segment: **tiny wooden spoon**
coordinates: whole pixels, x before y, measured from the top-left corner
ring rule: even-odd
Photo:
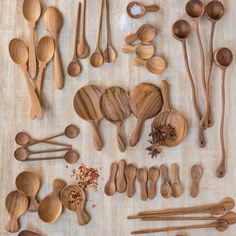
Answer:
[[[183,191],[183,187],[180,181],[179,174],[179,166],[177,164],[173,164],[171,165],[172,175],[171,185],[172,191],[172,196],[176,198],[180,197],[182,195]]]
[[[86,197],[85,192],[77,185],[70,185],[66,187],[65,187],[63,191],[61,192],[60,196],[63,206],[71,211],[72,211],[76,212],[78,219],[78,221],[79,225],[83,226],[89,223],[91,219],[90,215],[89,215],[85,209],[85,205]],[[78,196],[76,197],[71,197],[73,196]]]
[[[141,199],[142,201],[146,201],[148,197],[147,194],[147,187],[148,173],[146,169],[147,168],[139,168],[136,173],[136,177],[140,185],[140,189]]]
[[[29,199],[29,205],[28,210],[32,212],[36,212],[38,209],[38,201],[36,200],[36,196],[39,190],[40,186],[40,180],[38,176],[33,172],[28,171],[24,171],[17,176],[15,182],[17,189],[25,193]]]
[[[148,198],[152,200],[153,199],[155,198],[157,191],[157,183],[160,173],[159,169],[158,168],[153,166],[153,167],[150,168],[148,172],[148,179],[149,183],[148,194]]]
[[[191,169],[192,182],[191,191],[191,195],[194,199],[195,198],[198,196],[199,192],[199,185],[201,178],[203,174],[203,170],[202,166],[198,165],[194,165]]]
[[[128,198],[132,198],[134,196],[135,192],[135,185],[136,173],[137,169],[135,165],[131,164],[127,164],[129,165],[126,165],[125,170],[125,175],[127,182],[127,187],[126,191]]]
[[[19,236],[41,236],[39,234],[29,230],[25,230],[21,231],[18,235]]]
[[[125,40],[127,44],[131,44],[132,43],[138,39],[142,41],[143,42],[149,42],[153,40],[156,36],[157,34],[157,30],[153,25],[149,24],[142,24],[144,25],[140,26],[138,30],[134,33],[127,36],[126,36]]]
[[[116,186],[117,192],[122,193],[126,191],[127,183],[125,176],[125,170],[126,164],[125,160],[121,160],[118,162],[118,166],[116,178]]]
[[[167,198],[167,199],[171,197],[172,195],[172,190],[168,180],[168,170],[167,166],[163,165],[161,165],[160,168],[161,179],[162,181],[160,190],[162,197]]]
[[[18,191],[14,191],[8,194],[5,200],[5,206],[10,216],[10,220],[7,224],[6,226],[6,230],[11,233],[13,233],[17,232],[20,228],[18,221],[19,218],[25,213],[27,209],[29,204],[28,199],[25,193],[22,192],[17,190]]]
[[[107,196],[111,196],[115,194],[116,190],[116,179],[117,167],[118,167],[117,163],[112,163],[110,167],[110,173],[109,178],[105,186],[104,191]]]
[[[62,211],[62,205],[60,200],[59,195],[62,190],[66,185],[66,184],[63,180],[59,179],[55,179],[54,181],[53,179],[53,191],[40,202],[38,209],[38,214],[41,220],[47,223],[52,223],[56,221],[60,216]]]

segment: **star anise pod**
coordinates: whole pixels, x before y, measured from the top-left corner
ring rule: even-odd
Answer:
[[[157,157],[158,154],[160,154],[160,150],[159,147],[160,149],[160,144],[156,142],[154,142],[151,140],[147,141],[150,143],[150,146],[145,149],[150,153],[147,154],[151,155],[152,158]]]

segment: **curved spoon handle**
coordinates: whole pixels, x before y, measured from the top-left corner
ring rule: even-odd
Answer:
[[[57,179],[53,180],[53,194],[58,195],[59,195],[59,194],[63,189],[66,185],[66,182],[60,179]]]
[[[170,103],[169,89],[169,85],[167,81],[166,80],[162,80],[164,81],[161,81],[161,85],[160,85],[163,98],[164,104],[163,103],[164,109],[165,111],[169,111],[171,110]]]
[[[98,151],[102,150],[103,146],[102,140],[100,136],[100,134],[98,130],[98,122],[91,122],[92,128],[93,141],[95,149]]]
[[[103,10],[104,0],[100,0],[100,13],[99,24],[98,31],[97,42],[96,49],[100,49],[101,43],[101,32],[102,26]]]
[[[152,200],[153,199],[155,198],[157,191],[156,181],[154,184],[154,182],[150,182],[148,190],[148,198]]]
[[[33,23],[34,24],[29,24],[30,33],[29,46],[29,73],[31,78],[34,79],[35,79],[36,75],[36,54],[35,49],[34,32],[35,24]]]
[[[8,232],[13,233],[18,232],[20,228],[19,224],[17,219],[13,218],[12,217],[8,223],[7,223],[6,227],[5,227]]]
[[[128,44],[130,44],[137,40],[137,33],[132,34],[128,35],[125,37],[125,42]]]
[[[145,6],[145,11],[148,12],[156,12],[160,9],[159,6],[155,5],[157,4],[152,4],[154,5]]]
[[[39,204],[35,197],[30,197],[30,203],[29,201],[28,211],[33,212],[37,212],[38,210],[38,206]]]
[[[146,66],[147,62],[147,61],[144,60],[137,57],[133,59],[132,64],[136,66]]]
[[[199,147],[200,147],[202,148],[206,146],[206,142],[205,138],[204,131],[203,129],[199,128]]]
[[[138,142],[140,138],[141,134],[141,130],[145,120],[141,119],[143,120],[138,120],[137,124],[134,130],[131,138],[130,143],[131,146],[135,146]]]
[[[36,84],[36,92],[38,96],[39,97],[40,97],[42,85],[44,71],[46,66],[46,64],[42,63],[41,63],[39,67],[39,71]]]
[[[116,131],[117,143],[120,151],[123,152],[126,150],[126,146],[125,142],[126,143],[122,135],[122,122],[120,122],[116,124]]]
[[[141,199],[142,201],[146,201],[148,197],[147,192],[147,188],[146,183],[140,183],[140,193]]]
[[[135,184],[133,183],[135,183],[133,179],[133,181],[129,180],[127,180],[127,189],[126,187],[127,196],[128,198],[132,198],[134,196],[135,192]]]
[[[136,48],[135,46],[132,46],[128,44],[125,44],[122,49],[123,53],[131,53],[135,52]]]
[[[79,225],[83,226],[89,223],[91,219],[90,215],[85,211],[83,209],[79,209],[75,212],[77,213],[77,217]]]

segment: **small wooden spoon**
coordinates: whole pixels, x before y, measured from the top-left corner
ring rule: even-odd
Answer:
[[[132,198],[134,196],[135,192],[135,185],[136,173],[137,169],[135,165],[131,164],[127,164],[129,165],[126,165],[125,170],[125,175],[127,182],[127,187],[126,191],[128,198]]]
[[[131,44],[132,43],[138,39],[142,41],[143,42],[149,42],[153,40],[156,36],[157,34],[157,30],[153,25],[149,24],[142,24],[144,25],[140,26],[138,30],[134,33],[127,36],[126,36],[125,40],[127,44]]]
[[[112,163],[110,167],[110,173],[109,178],[105,186],[104,191],[107,196],[111,196],[115,194],[116,190],[116,179],[117,167],[118,167],[117,163]]]
[[[39,234],[29,230],[25,230],[21,231],[18,235],[19,236],[41,236]]]
[[[153,166],[153,167],[150,168],[148,172],[148,179],[149,183],[148,194],[148,198],[152,200],[153,199],[155,198],[157,191],[157,183],[160,173],[159,169],[158,168]]]
[[[25,18],[28,22],[29,27],[30,31],[29,48],[29,73],[32,79],[34,79],[36,76],[36,61],[35,44],[34,33],[35,25],[39,18],[40,18],[41,12],[41,8],[40,1],[38,0],[24,0],[23,5],[23,14]]]
[[[160,89],[154,85],[146,83],[142,83],[138,85],[131,91],[129,103],[132,111],[133,113],[137,118],[138,119],[137,124],[134,130],[131,138],[130,143],[131,146],[135,146],[138,142],[141,134],[141,129],[145,121],[146,120],[151,118],[157,115],[161,110],[163,105],[163,101]]]
[[[11,219],[10,220],[7,224],[6,226],[6,230],[11,233],[13,233],[17,232],[20,228],[18,221],[19,218],[25,213],[27,209],[29,204],[28,199],[25,193],[22,192],[17,190],[18,191],[14,191],[8,194],[5,201],[5,206],[9,214]]]
[[[148,173],[146,169],[147,168],[139,168],[136,173],[136,177],[140,185],[140,189],[141,199],[142,201],[146,201],[148,197],[147,194],[147,187]]]
[[[72,211],[76,212],[78,219],[78,221],[79,225],[83,226],[89,223],[91,219],[90,215],[89,215],[85,209],[85,205],[86,197],[85,192],[77,185],[69,185],[61,192],[60,197],[61,200],[64,207]],[[75,196],[79,196],[78,197],[74,199],[71,195]]]
[[[180,181],[179,174],[179,166],[177,164],[173,164],[171,165],[172,175],[171,185],[172,191],[172,196],[176,198],[180,197],[182,195],[183,191],[183,186]]]
[[[36,196],[39,190],[40,186],[40,180],[38,176],[33,172],[27,171],[23,171],[25,172],[21,172],[16,178],[15,182],[17,189],[25,193],[29,199],[29,205],[28,210],[32,212],[36,212],[38,209],[38,201],[36,200]]]
[[[226,172],[226,155],[224,137],[224,133],[225,113],[225,76],[227,68],[230,66],[233,60],[233,54],[231,50],[227,48],[220,48],[215,51],[214,56],[214,61],[217,66],[222,70],[222,80],[221,84],[222,104],[222,110],[221,117],[220,132],[221,152],[221,160],[219,165],[217,169],[217,173],[216,174],[218,178],[222,178],[225,176]]]
[[[47,223],[52,223],[56,221],[60,216],[62,211],[62,205],[60,200],[59,195],[62,190],[66,185],[66,184],[63,180],[59,179],[55,179],[54,181],[53,179],[53,191],[40,202],[38,209],[38,214],[41,220]]]
[[[199,185],[201,178],[203,174],[203,170],[202,166],[198,165],[194,165],[191,169],[192,182],[191,191],[191,195],[194,199],[195,198],[198,196],[199,192]]]
[[[172,190],[168,180],[168,170],[167,166],[163,165],[161,165],[160,168],[161,179],[162,181],[160,190],[162,197],[167,198],[167,199],[171,197],[172,195]]]
[[[116,186],[117,192],[122,193],[126,191],[127,183],[125,176],[125,170],[126,164],[125,160],[121,160],[118,162],[118,166],[116,178]]]

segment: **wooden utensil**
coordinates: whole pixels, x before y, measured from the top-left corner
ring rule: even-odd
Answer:
[[[76,93],[74,97],[74,108],[77,114],[83,119],[87,121],[91,124],[92,128],[93,137],[93,141],[95,148],[99,151],[103,148],[103,144],[98,130],[98,124],[99,122],[103,117],[100,107],[100,100],[102,92],[102,90],[98,87],[94,85],[87,85],[87,86],[80,88]]]
[[[62,211],[62,204],[59,197],[60,195],[60,193],[66,185],[66,182],[60,179],[55,179],[52,184],[53,186],[53,191],[41,201],[38,208],[38,212],[39,218],[43,221],[47,223],[52,223],[56,221],[60,216]]]
[[[78,219],[78,224],[82,226],[87,224],[90,222],[91,218],[85,209],[85,205],[86,197],[85,192],[77,185],[68,185],[61,193],[60,198],[64,207],[72,211],[76,212]],[[73,197],[74,195],[75,199]]]
[[[58,44],[58,40],[59,32],[62,27],[63,23],[63,19],[62,15],[59,10],[55,7],[50,6],[46,10],[44,16],[44,23],[47,30],[51,35],[54,41],[55,45],[54,64],[54,77],[55,85],[57,89],[63,89],[64,85],[64,76],[62,66],[61,58]]]
[[[104,62],[104,58],[102,53],[101,44],[101,33],[102,23],[103,7],[103,0],[100,0],[101,4],[100,2],[100,14],[99,27],[98,32],[97,43],[95,51],[91,56],[90,59],[90,64],[94,67],[100,67]]]
[[[76,23],[76,27],[75,34],[74,43],[73,56],[70,63],[69,64],[67,68],[67,70],[68,74],[72,77],[74,77],[78,76],[81,72],[81,67],[79,62],[77,58],[77,45],[78,31],[80,19],[81,6],[81,2],[79,2],[78,7]]]
[[[131,44],[132,43],[138,39],[142,41],[143,42],[149,42],[153,40],[156,36],[157,34],[157,30],[153,25],[149,24],[142,24],[144,25],[140,26],[136,32],[129,35],[125,37],[125,40],[127,44]]]
[[[144,83],[140,83],[142,84],[139,84],[131,91],[130,98],[129,102],[131,110],[133,113],[137,118],[138,119],[137,124],[134,130],[131,138],[130,143],[131,146],[135,146],[138,142],[141,134],[141,130],[145,120],[149,119],[157,115],[161,110],[163,105],[163,101],[160,89],[154,85],[152,84]]]
[[[107,46],[103,54],[104,56],[104,60],[109,63],[113,63],[116,59],[116,52],[112,45],[111,40],[111,34],[110,25],[109,8],[109,1],[107,0],[105,0],[106,6],[106,19],[107,35]]]
[[[118,168],[117,162],[116,164],[115,162],[111,164],[110,169],[110,173],[109,178],[105,186],[104,191],[107,196],[111,196],[115,194],[116,190],[116,180],[117,166]]]
[[[5,206],[10,216],[10,220],[7,224],[6,226],[6,230],[11,233],[14,233],[18,231],[20,227],[18,221],[18,219],[26,212],[29,203],[26,194],[22,192],[17,190],[18,191],[14,191],[8,194],[5,200]]]
[[[201,117],[197,102],[195,86],[192,74],[190,68],[189,63],[187,50],[186,43],[187,38],[188,38],[191,31],[191,27],[189,23],[187,21],[183,20],[177,20],[172,27],[172,33],[174,38],[182,43],[184,56],[186,70],[187,70],[189,80],[191,88],[192,98],[193,105],[197,118],[200,124],[201,118]],[[206,143],[204,133],[202,128],[199,128],[199,146],[201,147],[205,147]]]
[[[127,166],[126,164],[125,171],[125,177],[127,181],[127,186],[126,191],[128,198],[132,198],[134,196],[135,192],[135,185],[136,173],[137,169],[135,165],[133,164],[128,164]]]
[[[27,46],[25,44],[21,39],[15,38],[11,40],[9,46],[9,53],[14,63],[18,64],[20,68],[23,72],[26,80],[28,91],[30,95],[31,99],[32,106],[34,110],[34,114],[35,114],[37,118],[42,119],[43,117],[43,111],[39,100],[32,84],[30,80],[29,76],[27,72],[27,64],[29,57]]]
[[[21,231],[18,235],[19,236],[41,236],[39,234],[29,230],[25,230]]]
[[[202,169],[201,165],[194,165],[191,169],[192,183],[191,191],[191,195],[194,199],[195,198],[198,196],[199,192],[199,185],[201,178],[203,174],[203,167]]]
[[[216,174],[218,178],[222,178],[225,176],[226,172],[226,155],[224,137],[224,133],[225,113],[225,76],[227,68],[230,66],[233,60],[233,54],[231,50],[227,48],[218,48],[214,53],[214,61],[217,66],[222,70],[222,78],[221,87],[222,105],[220,131],[221,152],[221,160],[219,165],[217,169],[217,173]]]
[[[109,121],[116,125],[117,141],[118,146],[121,152],[124,152],[126,149],[126,143],[122,134],[123,124],[124,120],[128,117],[129,117],[131,112],[129,104],[129,97],[128,92],[127,92],[122,88],[117,86],[113,86],[105,90],[101,97],[100,102],[100,106],[103,116]]]
[[[177,164],[173,164],[171,165],[172,175],[171,185],[172,191],[172,196],[176,198],[180,197],[182,195],[183,191],[183,187],[180,181],[179,174],[179,166]]]
[[[86,0],[82,0],[82,22],[80,34],[79,41],[77,48],[77,56],[82,59],[87,58],[89,56],[90,50],[87,41],[85,37],[85,27],[86,11]]]
[[[157,189],[157,183],[160,173],[159,169],[156,167],[154,166],[150,168],[148,172],[148,180],[149,184],[148,191],[148,198],[152,200],[153,199],[156,197]]]
[[[40,1],[38,0],[24,0],[23,5],[23,12],[24,18],[28,21],[29,31],[30,29],[29,48],[29,66],[28,64],[29,73],[32,79],[34,79],[36,76],[36,70],[37,72],[36,65],[36,60],[35,45],[35,41],[34,37],[35,32],[34,31],[36,22],[37,22],[40,17],[41,13],[41,8]]]
[[[127,183],[125,176],[125,172],[126,162],[125,160],[120,160],[118,163],[118,167],[116,177],[116,188],[117,192],[122,193],[126,191]]]
[[[151,12],[157,12],[159,9],[159,7],[155,4],[147,6],[146,6],[139,2],[135,1],[131,2],[127,5],[127,13],[130,17],[134,19],[138,19],[144,16],[146,13]]]
[[[136,173],[136,177],[140,185],[140,193],[141,199],[142,201],[146,201],[148,197],[147,194],[147,187],[148,173],[146,169],[144,168],[139,168]]]
[[[172,191],[171,187],[169,183],[168,176],[168,170],[167,166],[163,165],[160,166],[161,181],[161,183],[162,181],[160,190],[162,197],[169,199],[172,195]]]
[[[36,200],[36,196],[39,190],[40,186],[40,180],[38,176],[33,172],[27,171],[23,171],[25,172],[21,172],[16,178],[15,182],[17,189],[25,193],[29,199],[29,203],[28,210],[32,212],[36,212],[38,209],[39,202]]]

